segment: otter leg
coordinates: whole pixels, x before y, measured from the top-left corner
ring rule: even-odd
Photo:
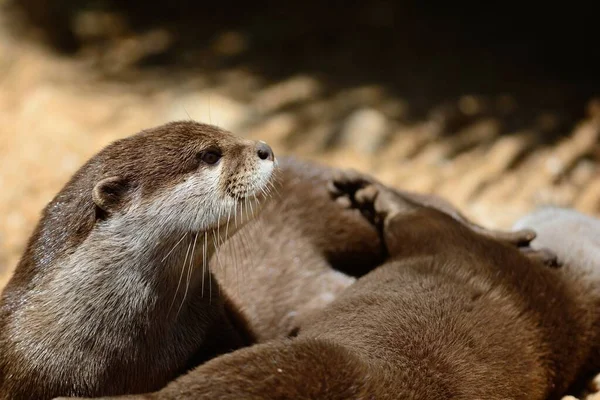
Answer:
[[[434,209],[448,215],[458,222],[464,225],[480,235],[518,247],[530,258],[550,266],[557,266],[556,255],[548,249],[532,249],[529,245],[536,235],[531,229],[522,229],[511,232],[492,230],[480,226],[470,221],[448,202],[436,196],[419,194],[396,190],[386,187],[368,176],[353,170],[346,170],[338,173],[329,185],[329,191],[340,205],[360,209],[363,214],[377,226],[383,227],[382,223],[386,217],[400,213],[404,213],[411,209],[415,210],[424,207]]]
[[[483,236],[521,247],[528,246],[530,242],[537,236],[533,230],[525,228],[513,231],[502,231],[485,228],[471,221],[462,214],[459,210],[446,200],[440,197],[430,194],[422,194],[389,188],[386,188],[390,191],[394,192],[404,200],[420,206],[433,208],[450,216]],[[386,187],[373,178],[367,175],[354,170],[345,170],[337,173],[329,185],[329,190],[339,203],[345,206],[349,206],[354,205],[348,199],[352,200],[357,191],[371,184],[377,184],[382,187]]]
[[[389,255],[395,257],[403,255],[403,250],[425,244],[426,239],[420,231],[427,223],[419,215],[421,210],[426,209],[405,199],[392,190],[374,182],[356,190],[349,200],[353,207],[357,208],[380,230]]]

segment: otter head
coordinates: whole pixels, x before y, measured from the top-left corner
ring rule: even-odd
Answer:
[[[98,171],[91,194],[95,208],[96,224],[118,218],[144,231],[143,224],[149,224],[167,234],[183,232],[206,232],[219,227],[229,220],[247,219],[258,207],[262,198],[268,191],[275,164],[273,152],[267,144],[237,137],[216,127],[192,122],[180,122],[165,125],[113,143],[97,156]]]
[[[222,236],[226,231],[230,234],[257,211],[262,200],[269,191],[276,163],[272,150],[265,143],[243,139],[216,127],[190,121],[166,124],[117,141],[107,146],[85,164],[47,207],[23,259],[36,265],[53,264],[87,241],[110,241],[138,252],[148,252],[150,248],[158,247],[158,253],[173,244],[172,240],[183,235],[219,230]],[[226,224],[227,229],[218,229]]]

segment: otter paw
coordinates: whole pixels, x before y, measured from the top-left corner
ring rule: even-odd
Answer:
[[[520,247],[520,251],[530,259],[543,264],[547,266],[554,267],[560,267],[556,254],[549,249],[545,248],[535,249],[531,247]]]
[[[331,195],[339,205],[345,208],[351,208],[359,211],[368,219],[375,223],[375,217],[373,203],[376,196],[375,180],[366,175],[354,170],[340,170],[335,173],[332,179],[329,183],[328,188]]]
[[[330,184],[330,192],[339,204],[345,207],[358,209],[366,218],[376,225],[380,225],[389,217],[414,207],[414,204],[405,199],[393,190],[379,183],[368,176],[352,170],[341,171],[336,174]]]
[[[371,219],[377,224],[383,224],[386,219],[392,218],[398,214],[410,212],[415,209],[416,205],[401,196],[393,190],[380,184],[371,184],[357,191],[354,197],[356,202],[362,210],[369,213]]]
[[[536,237],[536,233],[530,229],[523,229],[516,231],[501,231],[490,229],[488,229],[472,224],[473,230],[489,238],[503,242],[519,247],[525,247],[529,246],[530,242]]]
[[[371,178],[366,175],[354,170],[341,170],[335,172],[332,179],[328,184],[328,189],[331,196],[335,199],[337,203],[346,208],[358,208],[355,198],[357,191],[374,182]]]
[[[331,195],[335,198],[342,196],[353,196],[356,192],[358,190],[371,183],[375,182],[373,179],[366,175],[355,170],[348,169],[346,170],[341,170],[335,171],[332,178],[328,184],[328,189]]]

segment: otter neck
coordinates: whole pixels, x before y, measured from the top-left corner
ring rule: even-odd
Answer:
[[[101,229],[93,231],[88,239],[78,247],[76,251],[63,262],[66,268],[61,268],[55,279],[60,294],[59,286],[74,288],[79,298],[100,296],[119,300],[122,314],[133,313],[151,315],[155,321],[162,320],[167,321],[184,315],[188,304],[192,301],[209,301],[208,296],[217,294],[208,285],[216,282],[210,278],[207,262],[214,251],[211,234],[207,234],[205,247],[205,233],[175,232],[167,234],[163,232],[126,229],[115,224],[108,229]],[[199,298],[198,292],[207,297],[206,299]]]

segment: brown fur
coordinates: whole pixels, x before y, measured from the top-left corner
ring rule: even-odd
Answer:
[[[332,169],[292,159],[279,159],[277,200],[269,202],[259,216],[241,229],[221,247],[212,260],[211,268],[222,288],[247,318],[259,341],[284,337],[300,326],[307,315],[316,310],[320,310],[354,281],[353,277],[363,275],[382,262],[384,258],[384,250],[377,231],[355,210],[343,209],[331,201],[326,185],[336,171]]]
[[[0,312],[0,398],[42,398],[58,395],[87,395],[131,393],[155,390],[177,375],[217,354],[250,343],[255,336],[259,341],[286,336],[299,328],[312,312],[320,310],[354,281],[353,276],[361,276],[383,261],[384,249],[376,229],[355,210],[342,209],[330,201],[326,186],[335,170],[292,160],[283,160],[278,187],[278,200],[268,204],[257,220],[241,228],[240,232],[218,249],[210,264],[217,280],[202,271],[200,254],[196,255],[189,294],[185,297],[176,290],[178,275],[161,275],[151,271],[144,280],[154,282],[148,304],[127,298],[123,301],[115,293],[111,265],[106,265],[101,272],[76,284],[84,299],[89,289],[98,294],[87,305],[92,323],[87,327],[65,325],[59,335],[72,340],[57,346],[57,331],[47,330],[72,311],[60,302],[51,307],[44,301],[46,282],[62,268],[55,264],[59,258],[74,251],[87,240],[98,224],[130,206],[133,200],[132,192],[140,193],[145,205],[198,169],[198,152],[209,147],[219,147],[229,155],[227,174],[233,178],[221,181],[223,191],[234,195],[240,183],[235,173],[245,173],[246,167],[239,163],[250,142],[233,140],[231,136],[213,127],[187,122],[159,127],[110,145],[81,168],[47,208],[11,281],[4,292]],[[153,251],[161,257],[175,246],[178,250],[171,256],[183,264],[192,241],[188,238],[177,248],[180,233],[165,236]],[[416,196],[417,200],[442,208],[470,225],[453,209],[435,197]],[[514,242],[530,240],[527,231],[506,235],[499,232],[484,231],[490,235]],[[20,314],[28,309],[32,296],[38,298],[35,309],[36,318],[15,325]],[[39,348],[20,339],[29,332],[42,336]],[[180,315],[171,311],[172,298],[178,304],[187,299]],[[132,285],[125,289],[134,295],[146,288]],[[97,308],[103,308],[107,315],[99,317]],[[98,258],[115,256],[104,252]],[[73,274],[85,272],[83,266]]]
[[[284,337],[298,329],[312,312],[321,310],[359,277],[369,272],[384,261],[385,249],[377,231],[356,209],[344,208],[331,201],[328,186],[338,170],[290,158],[279,159],[278,195],[256,219],[242,228],[222,246],[212,261],[212,269],[223,289],[247,318],[259,341]],[[516,232],[504,232],[485,229],[470,222],[455,208],[440,197],[397,191],[412,201],[438,209],[484,235],[517,245],[526,245],[535,235],[527,229]]]
[[[259,151],[271,150],[265,145],[236,137],[215,127],[191,122],[179,122],[158,127],[111,144],[85,164],[46,207],[11,280],[4,290],[0,304],[0,399],[42,399],[62,395],[103,395],[142,392],[158,389],[182,372],[216,355],[250,343],[253,339],[235,309],[218,294],[218,287],[212,291],[204,290],[204,281],[211,280],[202,267],[202,251],[194,252],[197,242],[201,247],[202,230],[210,234],[222,220],[211,216],[217,204],[234,204],[252,188],[265,161]],[[201,157],[208,149],[223,154],[218,164],[204,163]],[[210,175],[214,188],[204,193],[203,183]],[[158,216],[142,214],[159,203]],[[181,194],[171,193],[177,185],[184,185]]]
[[[275,341],[239,350],[210,361],[156,393],[128,398],[163,399],[413,399],[557,399],[566,389],[599,348],[600,297],[580,291],[600,284],[598,264],[592,274],[582,274],[575,264],[552,269],[528,257],[510,245],[485,237],[437,210],[422,206],[379,185],[360,184],[358,191],[342,181],[342,191],[380,227],[390,258],[385,264],[361,278],[321,312],[307,320],[296,339]]]

